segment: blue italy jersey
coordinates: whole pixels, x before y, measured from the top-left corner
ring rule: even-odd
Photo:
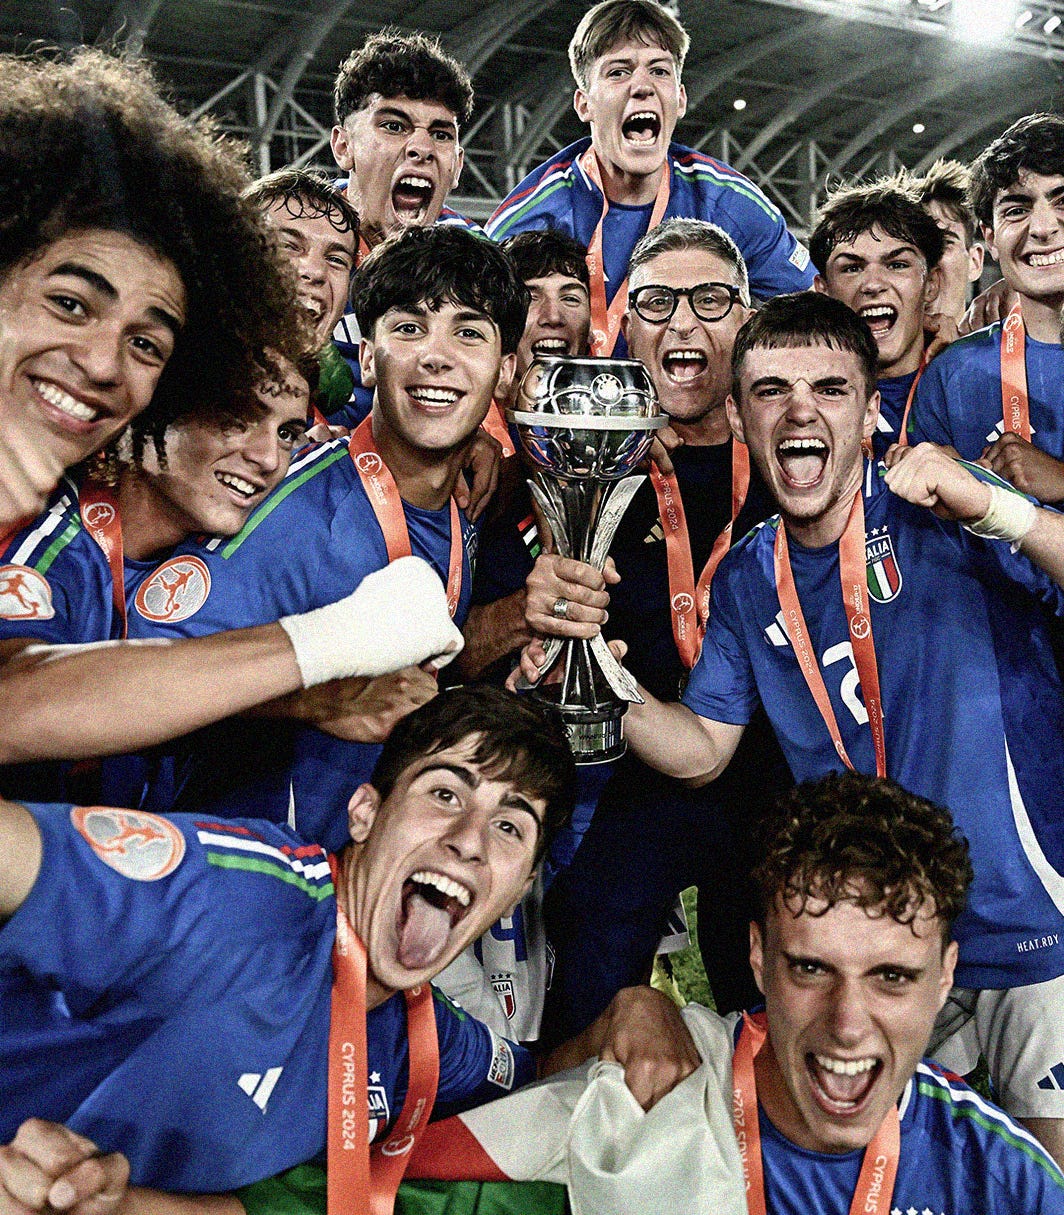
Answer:
[[[677,144],[671,144],[667,156],[671,194],[664,218],[685,217],[712,221],[734,238],[746,261],[752,293],[762,298],[812,288],[814,276],[807,250],[791,235],[779,211],[751,181],[724,163]],[[602,215],[602,194],[579,166],[579,159],[591,144],[586,137],[562,150],[523,180],[501,204],[486,225],[487,234],[499,241],[523,231],[555,227],[587,246]],[[625,277],[633,246],[647,230],[652,207],[638,208],[611,205],[604,230],[607,301],[611,300]]]
[[[1031,1134],[955,1078],[929,1062],[920,1062],[899,1103],[901,1137],[900,1158],[890,1211],[956,1215],[1047,1215],[1064,1212],[1064,1176]],[[864,1155],[864,1150],[841,1154],[818,1153],[795,1146],[782,1136],[759,1108],[767,1208],[770,1215],[848,1215]]]
[[[0,930],[0,976],[13,975],[0,1023],[0,1140],[9,1141],[23,1118],[38,1116],[65,1122],[107,1151],[120,1150],[130,1158],[133,1181],[175,1190],[218,1191],[248,1183],[319,1155],[325,1146],[327,1065],[335,901],[326,853],[283,828],[251,819],[218,824],[195,815],[165,819],[144,813],[53,805],[30,805],[44,840],[42,871],[22,908]],[[441,1059],[437,1114],[496,1097],[535,1074],[532,1058],[438,996],[435,1005]],[[368,1014],[370,1129],[376,1139],[384,1136],[401,1108],[407,1082],[405,1000],[395,996]],[[9,1013],[9,991],[22,992],[22,1006]]]
[[[875,385],[881,395],[880,412],[876,429],[872,437],[872,446],[875,459],[882,459],[890,446],[898,441],[901,424],[909,391],[918,373],[914,372],[901,376],[880,378]]]
[[[956,930],[961,949],[957,984],[975,988],[1001,988],[1038,982],[1064,973],[1064,840],[1059,794],[1064,785],[1064,702],[1036,596],[1060,613],[1064,592],[1003,543],[982,541],[891,494],[882,479],[883,466],[868,464],[864,483],[869,600],[883,703],[888,774],[909,790],[948,807],[971,846],[976,881]],[[769,521],[736,546],[722,563],[713,582],[709,630],[683,702],[706,719],[738,724],[747,723],[759,699],[765,707],[796,780],[813,780],[842,767],[783,627],[772,566],[776,521]],[[874,753],[842,603],[837,544],[810,550],[792,542],[789,548],[796,587],[848,755],[860,771],[875,774]]]
[[[189,540],[143,584],[129,615],[130,637],[196,636],[267,623],[330,603],[350,594],[366,575],[389,564],[385,540],[343,439],[305,449],[294,461],[286,479],[253,513],[239,534],[231,539]],[[158,810],[207,808],[212,815],[264,817],[296,827],[304,837],[337,849],[347,840],[346,804],[355,787],[370,776],[380,747],[342,741],[316,730],[277,720],[245,719],[207,729],[184,745],[174,788],[159,780],[142,806]],[[425,510],[403,503],[413,554],[428,560],[446,583],[450,550],[451,515],[449,505],[439,510]],[[456,622],[463,622],[470,602],[475,529],[463,519],[463,580]],[[120,784],[104,784],[107,801],[126,801]]]
[[[930,363],[918,386],[910,421],[910,442],[924,441],[952,445],[965,459],[977,459],[987,445],[996,441],[1003,433],[1000,362],[1001,324],[997,323],[956,341]],[[1033,444],[1058,459],[1064,459],[1064,350],[1061,346],[1025,338],[1025,357]]]

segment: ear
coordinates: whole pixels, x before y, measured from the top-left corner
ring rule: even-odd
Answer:
[[[627,307],[621,316],[620,331],[624,338],[627,346],[628,342],[629,324],[629,311]]]
[[[880,411],[881,396],[879,391],[875,389],[870,396],[866,407],[862,432],[864,438],[868,439],[875,433]]]
[[[364,335],[360,339],[359,352],[359,362],[363,387],[374,388],[376,384],[374,352],[374,341]]]
[[[983,236],[986,247],[994,261],[1000,261],[998,254],[994,234],[994,230],[992,226],[983,224],[982,227]]]
[[[678,90],[678,98],[677,119],[681,118],[685,115],[687,107],[687,96],[685,86],[681,83]]]
[[[953,984],[955,968],[958,956],[958,945],[956,941],[950,941],[943,952],[942,971],[939,982],[939,1010],[943,1007]]]
[[[923,291],[923,300],[925,311],[929,311],[932,304],[938,299],[943,283],[942,267],[938,264],[928,272]]]
[[[745,432],[738,407],[733,396],[729,393],[725,400],[726,415],[733,435],[736,440],[745,444]]]
[[[581,122],[586,124],[590,123],[590,110],[586,93],[579,87],[575,90],[573,106],[578,118]]]
[[[368,837],[380,806],[380,796],[376,789],[368,783],[363,783],[355,791],[348,803],[348,820],[350,837],[355,844],[363,844]]]
[[[500,361],[500,367],[493,395],[496,400],[504,400],[512,387],[517,367],[517,353],[504,354]]]
[[[829,295],[828,284],[819,272],[815,274],[813,288],[817,292],[822,294]]]
[[[976,282],[981,275],[983,269],[985,253],[984,246],[975,239],[967,252],[968,262],[968,282]]]
[[[763,996],[765,991],[764,980],[764,947],[761,929],[757,923],[752,921],[749,926],[750,940],[750,951],[749,958],[751,969],[754,975],[757,986]]]
[[[458,145],[454,171],[450,190],[456,189],[458,185],[462,170],[464,166],[464,148],[460,145]]]
[[[331,132],[330,141],[332,153],[337,166],[344,170],[352,171],[354,162],[353,145],[349,133],[343,125],[334,125]]]

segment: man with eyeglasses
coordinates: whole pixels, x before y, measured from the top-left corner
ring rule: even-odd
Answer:
[[[732,349],[737,332],[751,314],[747,269],[737,245],[721,228],[701,220],[673,219],[652,230],[636,247],[628,269],[630,293],[623,328],[631,354],[647,365],[661,405],[683,445],[671,453],[676,473],[666,478],[655,469],[629,505],[611,550],[621,582],[609,587],[607,635],[627,642],[626,666],[658,697],[676,698],[696,657],[703,623],[699,608],[717,560],[738,539],[773,510],[760,479],[746,476],[745,449],[733,442],[725,412]],[[547,1010],[551,1031],[562,1036],[591,1022],[617,989],[648,967],[678,891],[692,884],[699,886],[702,917],[714,930],[702,934],[702,953],[719,1009],[737,1009],[757,994],[747,963],[747,924],[737,886],[740,842],[729,825],[758,815],[762,797],[788,780],[773,736],[755,727],[726,783],[692,793],[628,756],[617,767],[571,867],[559,875],[547,899],[548,934],[558,954]],[[728,857],[726,874],[713,858]]]

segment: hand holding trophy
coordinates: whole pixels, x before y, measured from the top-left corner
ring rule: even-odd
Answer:
[[[556,552],[602,569],[623,513],[645,477],[633,471],[647,456],[655,431],[668,423],[659,409],[650,377],[641,363],[635,360],[541,357],[532,362],[521,383],[515,408],[507,416],[517,427],[526,461],[531,466],[530,490],[552,532]],[[640,702],[636,682],[613,656],[600,633],[590,640],[553,638],[546,642],[545,673],[561,663],[563,671],[560,683],[541,684],[541,694],[557,702],[577,764],[601,763],[622,755],[625,748],[621,720],[629,702]]]

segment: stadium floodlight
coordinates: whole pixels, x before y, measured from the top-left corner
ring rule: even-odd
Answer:
[[[1048,35],[1055,32],[1061,24],[1061,17],[1056,14],[1052,14],[1046,21],[1043,26],[1043,32]]]
[[[913,133],[918,135],[924,133],[926,129],[925,125],[921,122],[917,122],[913,124],[912,129]]]
[[[1014,26],[1018,4],[1014,0],[955,0],[953,7],[954,19],[958,32],[965,38],[976,41],[991,41],[999,38]]]
[[[1032,9],[1025,9],[1018,14],[1015,20],[1014,25],[1016,29],[1022,29],[1033,20],[1034,14]]]
[[[736,98],[733,102],[733,108],[737,111],[743,111],[747,106],[747,101],[743,98]]]

